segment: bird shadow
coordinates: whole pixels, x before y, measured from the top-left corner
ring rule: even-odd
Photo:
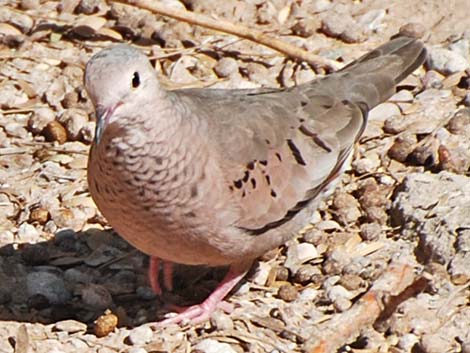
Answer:
[[[226,268],[210,268],[203,266],[176,265],[174,272],[174,287],[171,291],[164,291],[163,296],[156,296],[149,285],[147,271],[149,257],[135,249],[111,230],[103,230],[93,228],[80,232],[66,229],[58,232],[49,240],[36,243],[8,244],[0,247],[0,320],[49,324],[68,319],[78,320],[91,326],[98,317],[108,310],[114,313],[118,318],[119,326],[132,327],[162,319],[169,304],[181,306],[202,302],[218,284],[226,272]]]

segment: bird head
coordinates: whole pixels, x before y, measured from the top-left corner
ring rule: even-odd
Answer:
[[[86,89],[96,111],[96,120],[95,143],[98,144],[107,126],[112,123],[118,122],[120,118],[126,117],[136,114],[136,110],[148,100],[159,87],[155,72],[148,59],[141,51],[124,44],[104,49],[93,56],[86,65],[84,80]]]

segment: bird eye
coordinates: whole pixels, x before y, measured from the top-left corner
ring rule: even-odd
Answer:
[[[132,86],[133,88],[137,88],[140,84],[140,77],[138,72],[134,72],[132,80]]]

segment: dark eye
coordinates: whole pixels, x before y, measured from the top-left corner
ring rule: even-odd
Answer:
[[[132,80],[132,86],[133,88],[137,88],[140,84],[140,77],[138,72],[134,72]]]

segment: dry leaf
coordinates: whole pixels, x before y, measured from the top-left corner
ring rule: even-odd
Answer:
[[[122,35],[118,32],[109,28],[108,28],[102,27],[104,28],[100,28],[97,32],[99,34],[119,41],[124,39],[123,38]]]
[[[281,25],[284,24],[290,15],[291,11],[291,5],[289,4],[281,9],[278,14],[278,21]]]
[[[0,23],[0,35],[22,35],[21,31],[20,31],[15,27],[9,24],[5,23]]]

